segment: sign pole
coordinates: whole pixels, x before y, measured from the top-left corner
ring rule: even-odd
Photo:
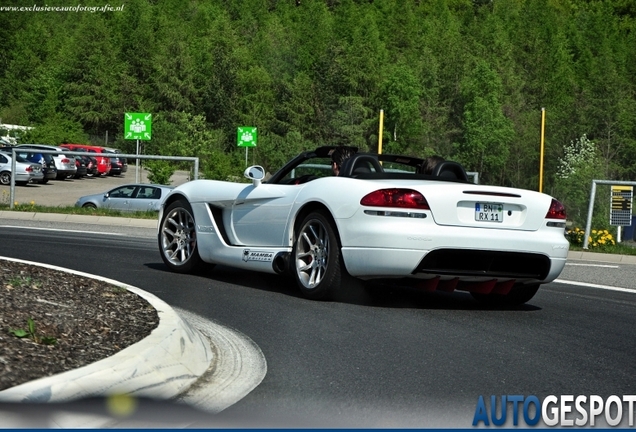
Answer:
[[[136,161],[136,183],[140,183],[140,167],[139,158],[137,158]],[[136,140],[136,155],[139,156],[139,140]]]
[[[152,132],[152,113],[124,113],[124,139],[136,140],[136,156],[140,156],[140,140],[151,140]],[[135,179],[137,184],[141,182],[140,163],[139,157],[136,160],[136,174]]]
[[[257,137],[258,135],[256,127],[246,126],[242,127],[237,127],[237,147],[245,147],[245,166],[248,167],[248,153],[249,147],[256,147],[257,143]]]

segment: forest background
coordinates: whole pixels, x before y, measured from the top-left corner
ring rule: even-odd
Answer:
[[[149,112],[153,114],[152,140],[144,143],[143,153],[200,157],[203,176],[217,179],[240,178],[245,166],[245,151],[236,147],[237,126],[258,126],[258,147],[250,150],[250,163],[261,164],[272,173],[296,153],[325,144],[348,144],[374,153],[378,147],[379,111],[384,110],[383,151],[423,156],[436,154],[463,163],[468,171],[478,171],[482,183],[539,190],[541,108],[546,112],[543,190],[565,203],[569,220],[580,226],[585,223],[591,179],[636,180],[636,2],[628,0],[122,0],[109,6],[123,10],[104,12],[0,12],[0,122],[36,127],[18,140],[54,144],[66,142],[108,144],[134,154],[136,141],[123,140],[123,112]],[[600,228],[609,225],[609,190],[600,189],[594,224]],[[32,6],[40,1],[1,0],[0,6]],[[88,0],[81,5],[102,7],[107,3]]]

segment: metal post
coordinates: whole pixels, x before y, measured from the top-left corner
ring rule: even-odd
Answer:
[[[588,209],[588,214],[585,231],[583,245],[583,249],[588,249],[588,245],[589,241],[588,241],[591,229],[593,211],[595,196],[596,186],[596,182],[593,181],[590,196],[590,201]]]
[[[378,154],[382,154],[382,149],[383,129],[383,121],[384,113],[382,108],[380,111],[379,127],[378,142]]]
[[[197,157],[194,162],[194,180],[198,180],[199,163],[199,159]]]
[[[539,184],[539,192],[543,192],[543,172],[544,150],[544,142],[545,120],[545,108],[541,108],[542,113],[541,122],[541,127],[540,150],[540,163]]]
[[[140,167],[139,158],[137,158],[136,161],[136,180],[135,178],[136,183],[140,183]],[[136,140],[136,155],[139,156],[139,140]]]
[[[15,201],[15,184],[16,162],[16,149],[12,147],[12,158],[11,171],[10,194],[10,208],[12,211],[15,207],[14,203]]]

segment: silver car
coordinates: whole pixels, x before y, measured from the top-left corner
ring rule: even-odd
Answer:
[[[161,204],[173,187],[156,184],[129,184],[120,186],[102,194],[97,194],[80,197],[75,205],[76,207],[93,208],[106,208],[115,210],[132,212],[139,211],[159,211]]]
[[[18,185],[25,185],[32,181],[40,181],[44,179],[44,175],[42,171],[42,165],[37,163],[32,163],[16,154],[16,161],[15,184]],[[12,161],[11,154],[3,152],[0,152],[0,184],[5,185],[11,185],[11,175]]]
[[[60,153],[52,154],[57,170],[57,179],[60,180],[75,176],[77,169],[74,156],[66,156],[63,152],[68,150],[60,147],[43,144],[20,144],[15,147],[53,151],[58,151]]]

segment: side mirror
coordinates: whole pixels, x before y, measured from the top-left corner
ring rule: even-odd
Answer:
[[[255,187],[259,185],[265,176],[265,171],[263,167],[259,166],[252,166],[247,168],[244,172],[245,177],[252,180]]]
[[[105,199],[110,197],[110,193],[105,193],[104,196]]]

